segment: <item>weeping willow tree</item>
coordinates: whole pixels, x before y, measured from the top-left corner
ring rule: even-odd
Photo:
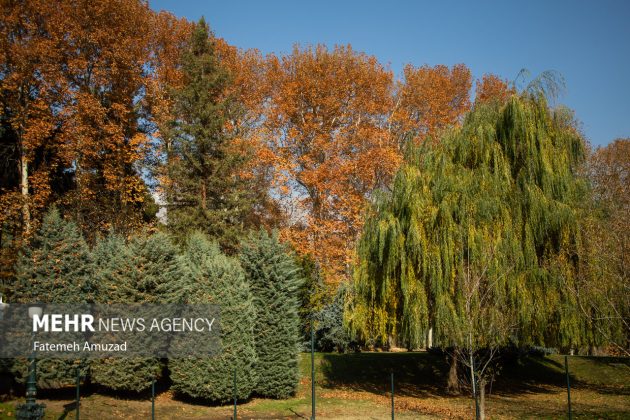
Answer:
[[[363,339],[384,344],[390,336],[410,348],[421,347],[428,329],[433,331],[433,344],[440,347],[464,347],[470,344],[472,330],[476,333],[474,348],[479,349],[504,344],[510,340],[520,345],[529,344],[570,348],[595,339],[578,312],[575,294],[569,292],[567,286],[577,282],[584,250],[580,228],[581,206],[588,185],[578,174],[585,157],[585,147],[571,116],[564,110],[551,110],[543,96],[526,92],[512,98],[504,105],[493,104],[476,107],[467,116],[462,126],[445,134],[438,143],[425,142],[422,146],[411,146],[389,192],[380,193],[370,208],[358,246],[353,298],[348,303],[345,322]]]

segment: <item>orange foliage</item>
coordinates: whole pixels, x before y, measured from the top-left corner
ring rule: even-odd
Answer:
[[[86,231],[95,232],[113,227],[121,231],[139,226],[146,187],[135,166],[141,161],[165,159],[170,143],[169,121],[173,121],[171,92],[182,85],[181,56],[189,39],[192,23],[164,12],[154,13],[145,2],[133,0],[66,0],[55,2],[33,0],[26,2],[2,2],[0,60],[8,70],[1,81],[2,103],[11,111],[9,121],[18,138],[19,149],[28,165],[27,189],[19,189],[19,177],[11,175],[12,188],[0,191],[0,202],[10,207],[0,221],[20,219],[26,205],[35,223],[44,208],[55,200],[66,206]],[[330,282],[347,276],[356,238],[361,228],[363,209],[375,189],[387,187],[402,158],[402,143],[409,135],[419,141],[459,122],[470,106],[471,74],[466,66],[404,67],[404,80],[396,83],[392,72],[371,56],[354,51],[350,46],[297,48],[285,57],[263,56],[255,50],[239,50],[219,38],[214,38],[217,56],[230,73],[233,82],[224,94],[233,98],[241,105],[227,119],[225,129],[232,133],[234,150],[252,157],[240,176],[250,179],[257,195],[256,214],[249,223],[280,227],[282,235],[302,254],[312,254]],[[496,96],[498,82],[485,75],[477,95]],[[167,187],[169,178],[158,170],[154,175],[158,184]]]
[[[516,94],[516,90],[512,87],[509,86],[508,82],[493,74],[484,74],[481,80],[476,80],[476,87],[475,104],[480,104],[495,100],[503,103],[507,101],[511,95]]]
[[[269,57],[267,77],[270,88],[270,97],[265,109],[264,134],[260,137],[266,140],[261,156],[268,158],[274,174],[273,195],[280,202],[287,217],[287,225],[280,234],[292,243],[300,253],[312,255],[330,280],[335,281],[347,274],[355,239],[361,226],[362,209],[367,198],[376,187],[386,185],[399,164],[401,157],[397,143],[388,128],[388,118],[392,108],[393,88],[393,75],[373,57],[353,51],[350,47],[337,47],[331,51],[322,46],[300,49],[296,47],[290,55],[281,58]]]
[[[395,119],[400,125],[403,132],[413,134],[416,140],[421,140],[428,136],[435,136],[440,130],[459,123],[464,114],[470,109],[470,99],[469,94],[472,82],[471,71],[464,64],[457,64],[450,69],[445,65],[415,67],[408,64],[404,69],[404,79],[399,88],[398,103],[395,112]]]
[[[53,199],[69,208],[79,223],[90,233],[113,228],[124,230],[140,225],[142,205],[147,193],[145,185],[134,166],[148,154],[152,118],[170,108],[164,93],[166,84],[177,78],[177,64],[181,40],[189,25],[165,13],[155,14],[146,3],[134,0],[55,1],[2,2],[0,60],[7,70],[2,82],[2,98],[22,161],[15,170],[20,173],[22,189],[14,182],[3,194],[21,194],[20,200],[9,200],[22,206],[22,231],[26,230],[41,217],[41,212]]]

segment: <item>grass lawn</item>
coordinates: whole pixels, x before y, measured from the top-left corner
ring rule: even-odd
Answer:
[[[317,354],[317,417],[323,419],[386,419],[391,417],[390,382],[390,370],[395,372],[396,400],[396,419],[472,418],[473,414],[473,402],[468,396],[452,397],[443,393],[446,363],[443,357],[428,353],[405,353]],[[549,356],[544,358],[528,358],[519,363],[507,360],[500,376],[494,384],[486,402],[488,418],[507,419],[513,418],[552,419],[566,418],[566,393],[563,360],[563,356]],[[630,419],[630,359],[608,358],[570,357],[574,419]],[[310,356],[304,353],[299,361],[302,376],[296,397],[285,400],[254,399],[238,405],[240,419],[309,419],[311,414],[310,395]],[[82,398],[81,417],[88,419],[129,419],[150,418],[151,405],[147,394],[134,398],[98,394],[88,389]],[[230,419],[233,406],[210,406],[198,402],[179,399],[168,391],[162,391],[156,397],[156,417],[164,419],[188,418],[195,419]],[[73,390],[69,388],[66,392],[40,393],[41,401],[47,405],[47,419],[74,418]],[[22,401],[13,399],[0,403],[0,419],[10,419],[15,417],[15,405]]]

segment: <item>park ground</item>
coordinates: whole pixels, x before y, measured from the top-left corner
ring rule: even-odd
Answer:
[[[391,418],[390,371],[395,373],[395,407],[397,419],[470,419],[473,415],[473,402],[469,396],[452,397],[443,392],[447,366],[444,356],[425,352],[409,353],[395,353],[317,354],[317,418],[322,419],[386,419]],[[567,418],[567,400],[563,356],[552,355],[544,357],[527,357],[520,360],[507,360],[487,399],[487,417],[493,419],[556,419]],[[584,357],[569,358],[572,385],[571,394],[574,419],[630,419],[630,358]],[[311,414],[310,381],[310,355],[302,354],[300,359],[301,379],[297,394],[288,400],[251,399],[238,405],[238,419],[309,419]],[[149,419],[151,412],[150,396],[145,394],[133,396],[107,395],[88,388],[82,397],[80,415],[86,419]],[[233,412],[233,405],[209,406],[202,402],[179,399],[168,390],[158,392],[156,399],[156,419],[230,419]],[[47,419],[75,419],[74,390],[70,388],[64,391],[41,393],[39,398],[47,407]],[[22,399],[6,399],[0,403],[0,419],[14,419],[16,406]]]

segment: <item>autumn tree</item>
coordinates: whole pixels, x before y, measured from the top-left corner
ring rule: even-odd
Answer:
[[[54,201],[76,220],[91,240],[98,231],[117,230],[127,232],[147,221],[147,192],[137,166],[146,152],[150,129],[146,123],[152,118],[145,99],[152,76],[153,38],[150,28],[154,15],[146,3],[135,0],[97,1],[67,1],[54,2],[2,2],[0,58],[2,73],[0,80],[0,100],[2,104],[1,131],[2,181],[0,200],[9,211],[2,214],[3,240],[9,238],[16,243],[35,228],[41,219],[43,209]]]
[[[239,111],[239,104],[226,91],[231,82],[231,76],[218,59],[208,26],[203,19],[194,28],[188,49],[182,57],[183,85],[173,93],[173,119],[162,134],[171,139],[165,160],[167,180],[166,195],[168,210],[168,225],[170,230],[179,235],[196,230],[200,230],[219,240],[224,249],[233,249],[236,245],[246,216],[251,207],[248,186],[238,174],[246,156],[231,149],[233,118]]]
[[[266,148],[273,160],[274,191],[288,220],[288,226],[281,231],[282,237],[289,240],[301,254],[310,254],[326,272],[328,280],[338,281],[348,273],[353,244],[361,223],[361,212],[366,199],[375,187],[387,184],[400,159],[397,141],[390,134],[388,120],[393,104],[393,75],[373,57],[356,52],[350,47],[336,47],[330,50],[323,46],[302,49],[297,47],[288,56],[270,59],[267,77],[271,86],[270,98],[266,108],[265,132],[268,140]]]
[[[404,66],[403,79],[399,84],[396,105],[394,109],[394,119],[399,126],[399,130],[408,137],[421,141],[427,137],[436,136],[442,130],[458,124],[470,107],[470,93],[472,78],[470,70],[462,63],[449,68],[444,65],[415,67],[411,65]]]
[[[270,229],[279,227],[286,222],[278,201],[274,199],[273,189],[275,156],[266,145],[267,132],[264,128],[265,116],[265,107],[271,91],[271,81],[267,73],[267,59],[254,49],[242,50],[227,43],[222,38],[216,38],[215,45],[217,54],[222,64],[231,74],[231,82],[227,88],[227,94],[233,96],[239,105],[239,112],[231,116],[233,138],[231,146],[234,151],[250,157],[244,163],[239,172],[239,176],[246,180],[250,189],[252,207],[245,221],[246,225],[256,227],[261,225]]]
[[[111,1],[95,1],[63,4],[62,11],[66,16],[64,37],[60,40],[63,51],[63,74],[65,85],[63,109],[64,129],[60,134],[60,150],[65,166],[73,169],[72,188],[62,201],[87,232],[115,230],[127,232],[142,223],[143,203],[148,193],[136,166],[142,158],[149,139],[142,120],[148,117],[142,103],[148,79],[146,68],[150,58],[148,38],[151,12],[146,3],[129,0]]]
[[[507,80],[502,79],[498,76],[493,74],[484,74],[481,79],[476,81],[475,92],[475,105],[482,104],[491,101],[498,101],[505,104],[511,95],[516,94],[516,91]]]
[[[0,5],[0,206],[3,210],[0,216],[0,254],[2,270],[0,274],[2,283],[9,283],[14,274],[13,269],[18,249],[37,228],[45,207],[49,204],[52,191],[50,179],[55,172],[55,157],[51,143],[59,127],[59,119],[54,110],[60,99],[60,74],[58,64],[61,60],[55,36],[50,35],[59,23],[58,14],[54,5],[44,1],[4,2]]]
[[[587,172],[592,184],[593,200],[588,219],[588,243],[592,250],[592,259],[585,269],[590,273],[573,289],[584,315],[607,341],[613,344],[615,350],[626,355],[630,354],[630,263],[629,259],[630,205],[630,139],[617,139],[607,146],[596,149],[589,159]]]

